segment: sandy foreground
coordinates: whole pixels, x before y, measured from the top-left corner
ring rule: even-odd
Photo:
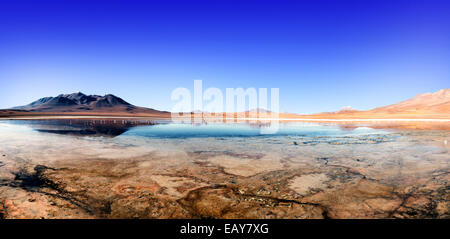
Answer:
[[[111,138],[105,137],[83,137],[40,133],[30,130],[26,126],[0,123],[0,218],[7,218],[450,218],[449,165],[449,131],[427,126],[424,130],[410,130],[409,126],[401,130],[391,130],[386,134],[378,134],[367,136],[354,136],[341,139],[289,137],[265,138],[151,139],[125,136]]]

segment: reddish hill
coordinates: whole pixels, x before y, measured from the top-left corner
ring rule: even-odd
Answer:
[[[394,104],[382,107],[379,107],[371,110],[368,112],[379,113],[446,113],[450,114],[450,89],[443,89],[433,93],[420,94],[411,99],[407,100]]]
[[[375,108],[367,111],[347,110],[341,110],[336,112],[332,112],[307,115],[283,114],[279,117],[286,118],[300,118],[323,119],[395,119],[393,118],[410,119],[418,118],[427,119],[450,119],[450,89],[443,89],[433,93],[420,94],[410,99],[394,104],[382,107]]]

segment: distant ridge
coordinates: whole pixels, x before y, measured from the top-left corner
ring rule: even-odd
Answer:
[[[361,111],[354,109],[350,106],[344,106],[346,107],[342,107],[340,110],[332,112],[327,112],[317,113],[320,114],[335,114],[352,113],[356,113]]]
[[[264,108],[257,108],[253,109],[246,111],[246,113],[271,113],[273,112],[269,110]]]

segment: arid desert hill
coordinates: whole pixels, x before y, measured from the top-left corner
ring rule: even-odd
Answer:
[[[417,113],[446,113],[450,114],[450,89],[443,89],[433,93],[420,94],[411,99],[400,102],[395,104],[377,108],[370,110],[370,112],[393,113],[404,113],[408,112]]]
[[[55,97],[44,97],[24,106],[20,106],[1,111],[0,115],[52,115],[56,114],[69,115],[97,115],[120,116],[153,116],[168,117],[171,113],[164,111],[160,111],[149,108],[135,106],[118,97],[111,94],[108,94],[104,96],[94,95],[86,95],[80,92],[76,93],[68,94],[62,94]]]
[[[342,110],[335,112],[331,112],[308,115],[300,115],[288,114],[281,116],[288,118],[302,118],[325,119],[412,119],[416,118],[427,119],[450,119],[450,89],[443,89],[433,93],[420,94],[410,99],[391,105],[375,108],[367,111],[349,110]]]

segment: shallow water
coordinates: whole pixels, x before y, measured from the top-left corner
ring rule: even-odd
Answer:
[[[267,123],[243,123],[175,124],[167,121],[131,120],[17,120],[0,121],[0,216],[8,218],[178,218],[182,217],[259,218],[449,218],[449,130],[415,130],[376,126],[297,122],[280,123],[279,131],[274,134],[266,134],[260,130],[269,127]],[[288,199],[290,206],[284,204]]]
[[[303,136],[307,137],[324,136],[345,136],[369,134],[388,134],[390,131],[361,126],[348,128],[335,124],[300,122],[285,122],[279,124],[275,131],[269,133],[264,130],[270,127],[270,123],[204,123],[198,124],[176,123],[167,121],[105,120],[88,120],[78,119],[74,120],[62,119],[56,120],[8,120],[0,121],[0,124],[7,125],[21,125],[26,126],[38,132],[47,133],[101,136],[117,136],[121,135],[128,136],[138,136],[152,138],[187,138],[210,137],[248,137],[265,136],[269,137],[286,136]]]
[[[359,127],[350,131],[349,130],[345,130],[334,125],[326,125],[314,123],[302,123],[295,122],[291,123],[282,123],[276,132],[269,134],[263,132],[260,130],[266,126],[253,125],[242,123],[222,123],[200,124],[186,124],[172,123],[149,126],[141,126],[133,128],[123,134],[126,136],[139,136],[155,138],[185,138],[208,137],[251,137],[264,136],[268,137],[289,136],[302,136],[306,137],[327,136],[345,136],[369,134],[382,133],[388,133],[385,131],[372,129],[365,127]]]

